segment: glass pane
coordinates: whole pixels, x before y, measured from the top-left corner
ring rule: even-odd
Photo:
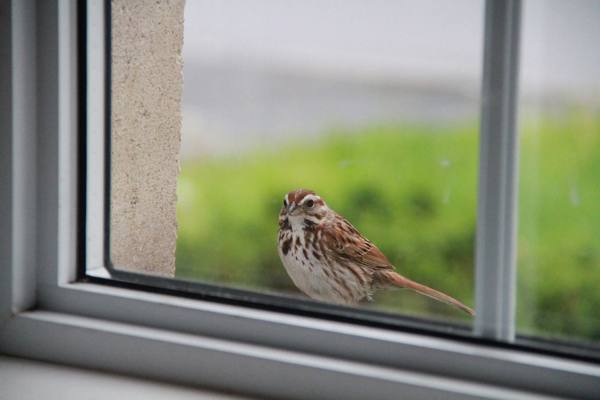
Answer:
[[[277,293],[300,294],[284,268],[277,251],[277,219],[286,193],[297,188],[311,188],[378,246],[403,275],[452,295],[468,304],[473,305],[473,261],[475,225],[480,65],[482,57],[482,1],[440,2],[400,2],[191,1],[186,4],[185,19],[182,166],[178,189],[177,277]],[[413,314],[462,318],[460,312],[409,291],[379,291],[367,307]]]
[[[323,234],[309,249],[277,238],[284,195],[300,187],[313,190],[379,248],[401,275],[445,293],[472,307],[474,300],[474,249],[483,22],[482,0],[439,1],[185,1],[173,0],[172,7],[124,0],[112,0],[112,125],[110,258],[116,268],[300,299],[338,302],[347,290],[363,309],[429,317],[470,323],[471,317],[457,309],[407,290],[373,290],[372,301],[367,301],[372,287],[401,284],[428,291],[387,272],[387,260],[366,242],[359,246],[359,234],[346,227],[348,239]],[[287,205],[282,224],[303,230],[316,223],[308,202],[300,206],[300,196],[295,201],[300,219],[284,221],[293,206]],[[284,268],[287,245],[298,258],[298,270]],[[301,270],[302,260],[318,271]],[[315,210],[329,212],[314,198]],[[184,31],[177,31],[183,19]]]
[[[600,3],[593,1],[536,1],[525,2],[522,59],[520,126],[521,136],[520,195],[518,273],[518,331],[525,334],[600,342],[600,203],[600,52],[597,45],[600,34]]]

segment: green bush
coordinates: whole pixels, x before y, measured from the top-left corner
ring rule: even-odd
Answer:
[[[277,217],[284,194],[295,188],[310,188],[322,195],[331,207],[345,216],[364,234],[379,246],[402,274],[448,293],[469,305],[474,305],[474,250],[478,156],[477,123],[453,126],[380,126],[352,132],[331,131],[318,140],[293,142],[277,150],[255,152],[236,157],[215,157],[184,163],[179,181],[177,263],[177,277],[272,292],[297,293],[281,264],[276,251]],[[568,129],[551,122],[522,135],[521,222],[519,244],[519,329],[526,333],[571,335],[600,339],[600,322],[596,317],[600,304],[600,192],[598,188],[600,158],[598,134],[586,134],[583,140],[574,132],[581,119],[573,117],[563,122]],[[406,291],[394,290],[380,293],[369,307],[411,314],[424,314],[447,318],[466,318],[451,308]],[[573,207],[573,198],[560,191],[574,179],[578,189],[577,207]],[[579,148],[576,159],[571,159],[566,144],[574,141]]]
[[[600,340],[600,230],[600,119],[598,115],[581,110],[566,115],[549,116],[526,123],[521,142],[518,261],[518,323],[522,332],[552,336],[572,336],[590,340]]]

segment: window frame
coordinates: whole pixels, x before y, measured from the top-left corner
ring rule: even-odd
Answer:
[[[2,156],[0,204],[0,258],[6,266],[0,269],[0,351],[6,354],[111,371],[188,385],[221,389],[258,396],[289,398],[388,398],[401,392],[408,398],[520,398],[533,393],[585,398],[600,397],[600,368],[598,364],[527,351],[501,342],[456,339],[359,325],[159,293],[77,280],[84,259],[78,241],[86,236],[81,221],[95,213],[85,202],[80,171],[94,158],[83,155],[91,136],[80,135],[87,129],[104,129],[93,119],[81,120],[83,86],[76,72],[93,73],[94,64],[88,70],[76,54],[86,27],[78,24],[76,2],[68,0],[42,2],[14,0],[0,4],[0,55],[0,75],[9,88],[0,92],[0,152]],[[518,7],[519,0],[503,2],[487,1],[486,16],[507,22],[493,4]],[[514,170],[501,172],[512,176],[503,192],[506,199],[514,201]],[[497,135],[514,135],[514,125],[497,131]],[[514,141],[499,160],[505,167]],[[509,224],[500,232],[505,236],[515,228]],[[510,97],[500,107],[515,107]],[[98,7],[100,2],[89,0],[88,8]],[[515,218],[516,209],[503,209]]]

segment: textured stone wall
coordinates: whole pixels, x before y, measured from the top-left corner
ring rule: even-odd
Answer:
[[[111,257],[113,265],[118,268],[172,277],[175,272],[175,250],[177,230],[176,213],[176,184],[179,168],[181,116],[183,21],[185,0],[112,0],[112,77],[111,200],[110,235]]]

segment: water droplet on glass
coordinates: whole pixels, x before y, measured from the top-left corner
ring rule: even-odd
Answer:
[[[347,160],[343,160],[339,162],[339,168],[347,168],[351,165],[351,161]]]
[[[446,188],[445,192],[444,192],[442,200],[443,204],[448,204],[450,200],[452,191],[450,187]]]
[[[569,196],[571,204],[575,207],[577,207],[580,205],[581,201],[579,193],[577,186],[573,185],[570,190]]]

